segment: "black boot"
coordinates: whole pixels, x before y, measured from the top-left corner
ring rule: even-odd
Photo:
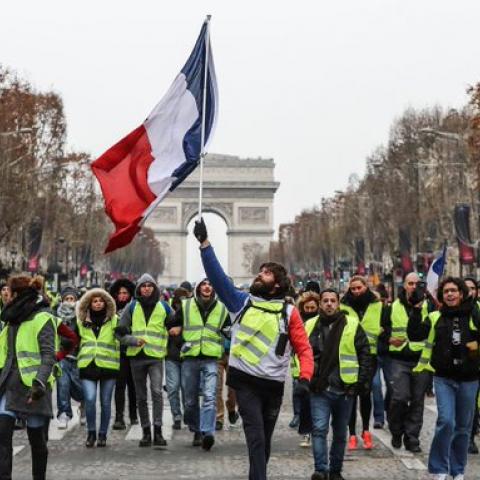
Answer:
[[[167,446],[167,442],[164,438],[162,434],[162,427],[160,426],[154,426],[154,436],[153,445],[156,446]]]
[[[126,429],[126,425],[124,420],[123,417],[119,417],[117,416],[112,428],[114,429],[112,430],[124,430]]]
[[[200,432],[195,432],[194,435],[193,439],[192,444],[194,447],[203,445],[202,444],[202,436]]]
[[[148,427],[144,427],[143,430],[143,434],[142,438],[139,443],[139,447],[147,447],[151,446],[152,442],[151,430],[150,426]]]
[[[27,427],[27,433],[31,449],[32,461],[32,474],[33,480],[46,480],[46,474],[48,455],[48,451],[44,427],[34,428]]]
[[[15,424],[15,419],[6,415],[0,415],[0,480],[11,480],[13,452],[12,441]]]
[[[94,431],[89,431],[87,437],[87,439],[85,445],[87,448],[91,448],[95,446],[96,438],[96,432]]]
[[[105,434],[99,434],[98,436],[97,447],[106,447],[106,442],[107,438]]]

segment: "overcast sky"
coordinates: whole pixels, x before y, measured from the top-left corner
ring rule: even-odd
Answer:
[[[480,80],[480,42],[478,36],[479,0],[350,0],[341,2],[304,0],[300,2],[264,0],[235,2],[225,1],[133,1],[85,0],[81,2],[23,0],[2,2],[0,36],[0,62],[15,69],[41,89],[54,89],[64,100],[67,119],[69,148],[89,152],[96,157],[142,122],[163,95],[187,59],[206,14],[213,14],[211,33],[220,97],[220,114],[210,151],[241,156],[275,158],[276,178],[281,184],[275,203],[275,224],[292,221],[297,213],[320,202],[320,198],[346,186],[350,173],[363,173],[366,156],[378,145],[386,142],[392,121],[410,106],[420,108],[436,104],[459,107],[467,102],[465,91],[468,85]]]

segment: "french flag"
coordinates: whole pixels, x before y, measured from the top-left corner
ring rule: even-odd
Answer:
[[[191,55],[166,94],[143,123],[108,150],[92,164],[92,169],[100,184],[105,202],[105,211],[117,228],[110,238],[104,253],[113,251],[130,243],[148,216],[158,204],[186,178],[199,164],[201,154],[211,138],[217,116],[218,96],[214,65],[209,36],[209,17],[202,28]],[[202,136],[202,123],[206,128]]]
[[[447,248],[445,244],[442,252],[431,264],[426,278],[427,284],[427,289],[434,298],[436,298],[439,282],[440,279],[443,275],[445,268],[446,264],[447,252]]]

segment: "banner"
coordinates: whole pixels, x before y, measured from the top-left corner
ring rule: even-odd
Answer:
[[[413,262],[411,256],[411,236],[409,227],[401,227],[399,230],[399,248],[401,259],[401,265],[404,275],[413,271]]]
[[[27,267],[28,271],[33,273],[39,271],[39,264],[41,247],[43,231],[43,225],[41,219],[37,217],[33,220],[28,229],[28,233],[27,256],[28,260],[27,263]]]
[[[356,270],[356,274],[361,275],[366,275],[365,256],[365,244],[363,238],[355,238],[355,258]]]
[[[473,243],[471,239],[470,228],[470,206],[467,204],[459,204],[455,206],[454,213],[454,223],[459,251],[459,259],[461,264],[466,265],[472,265],[475,261],[475,253]]]
[[[324,272],[324,278],[327,280],[332,280],[333,278],[331,267],[331,263],[329,251],[325,249],[322,249],[323,268]]]

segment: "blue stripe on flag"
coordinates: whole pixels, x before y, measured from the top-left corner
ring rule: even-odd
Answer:
[[[199,162],[201,150],[201,130],[203,103],[203,87],[206,51],[205,44],[205,38],[207,31],[207,23],[205,22],[202,27],[201,31],[194,48],[189,58],[181,71],[186,77],[187,88],[192,94],[196,102],[199,114],[198,118],[187,132],[183,140],[183,148],[185,155],[186,161],[175,170],[172,176],[176,178],[175,182],[169,187],[171,192],[196,168]],[[212,53],[210,47],[209,56],[209,65],[207,77],[206,113],[205,122],[205,143],[207,143],[214,124],[216,108],[216,87]]]

